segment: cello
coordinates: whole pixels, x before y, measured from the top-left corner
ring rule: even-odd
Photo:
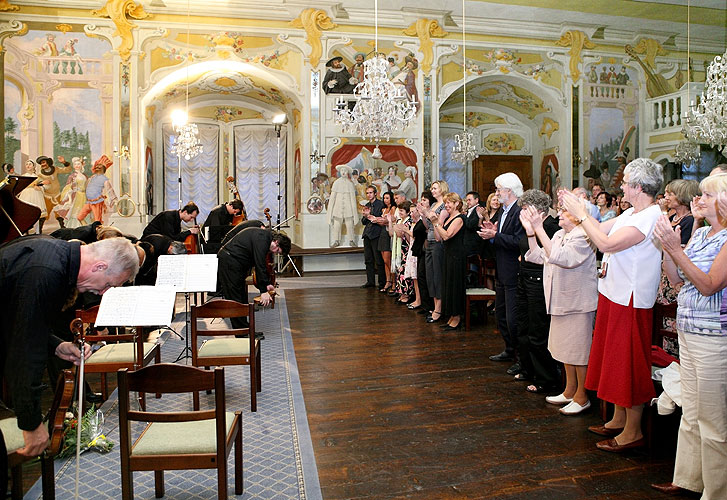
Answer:
[[[200,235],[192,233],[186,237],[184,241],[184,245],[188,254],[202,254],[203,251],[200,240]],[[195,216],[194,223],[194,227],[199,228]]]
[[[234,181],[234,177],[230,176],[226,178],[228,188],[234,199],[242,201],[239,195],[239,191],[236,186]],[[243,202],[243,208],[240,215],[233,216],[232,224],[230,225],[235,226],[242,222],[246,221],[246,214]]]
[[[268,275],[271,286],[277,287],[275,275],[274,255],[269,251],[266,256],[266,271]],[[272,231],[272,217],[270,212],[270,208],[265,208],[263,213],[268,222],[268,229]],[[274,308],[275,300],[275,290],[273,290],[268,292],[272,298],[271,308]],[[258,285],[255,270],[253,269],[252,275],[253,281],[253,285],[257,287]],[[259,305],[260,296],[254,298],[254,304]]]

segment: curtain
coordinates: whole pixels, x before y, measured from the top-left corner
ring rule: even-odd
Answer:
[[[411,149],[404,146],[396,145],[381,145],[379,148],[382,154],[382,160],[388,162],[400,161],[406,166],[416,166],[417,162],[416,153]],[[331,164],[334,168],[332,173],[335,177],[335,166],[348,163],[354,159],[360,153],[361,149],[366,148],[372,153],[376,145],[370,145],[352,144],[350,145],[344,145],[333,153],[331,160]]]
[[[235,177],[241,200],[245,205],[248,219],[266,221],[263,212],[265,208],[269,208],[273,223],[277,222],[278,208],[278,165],[280,165],[280,193],[281,197],[280,206],[280,222],[284,221],[286,217],[286,139],[286,128],[281,129],[280,146],[280,153],[278,157],[278,139],[273,127],[257,125],[242,125],[234,128],[235,163]]]
[[[182,206],[191,201],[195,202],[201,211],[196,221],[201,224],[206,218],[211,209],[218,205],[219,166],[219,135],[220,131],[218,125],[198,124],[199,138],[203,149],[201,153],[187,161],[181,157],[182,167]],[[164,202],[165,210],[182,208],[178,204],[178,156],[170,152],[176,138],[171,124],[165,124],[163,128],[164,150],[164,177],[165,193]]]
[[[439,156],[440,162],[439,175],[439,179],[446,181],[450,191],[455,192],[463,196],[466,191],[466,166],[453,160],[451,156],[455,141],[453,136],[446,136],[442,135],[440,138],[440,147]]]

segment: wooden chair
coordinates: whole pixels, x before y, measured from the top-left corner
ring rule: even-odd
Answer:
[[[121,367],[133,370],[149,365],[153,359],[156,364],[161,362],[160,345],[155,343],[144,342],[141,333],[143,329],[136,327],[136,333],[128,333],[116,335],[99,335],[94,326],[98,312],[99,306],[95,306],[89,309],[76,311],[76,318],[71,325],[72,331],[79,333],[88,327],[91,332],[86,331],[85,340],[90,343],[95,342],[107,342],[104,346],[92,354],[85,362],[85,373],[100,373],[102,381],[102,395],[105,401],[108,397],[108,387],[106,373],[116,373]],[[140,396],[140,403],[144,405],[145,397],[142,392]]]
[[[255,337],[254,304],[244,304],[229,300],[220,299],[210,301],[203,305],[191,307],[191,336],[192,366],[208,368],[212,366],[250,365],[251,407],[251,411],[256,412],[257,408],[256,393],[261,391],[261,359],[260,342]],[[199,320],[207,318],[237,318],[247,316],[249,323],[249,328],[239,329],[199,329]],[[201,336],[223,336],[227,338],[215,338],[207,340],[199,347],[197,338]],[[194,409],[199,408],[199,394],[194,392]],[[231,336],[248,334],[250,338],[235,338]]]
[[[487,303],[494,301],[496,296],[495,291],[487,288],[471,288],[466,290],[465,319],[465,330],[470,330],[471,322],[471,314],[472,302],[483,301]],[[486,312],[483,316],[485,317],[485,322],[487,317]]]
[[[664,348],[664,338],[678,339],[677,332],[665,329],[664,326],[664,319],[669,318],[676,321],[677,307],[677,303],[665,304],[655,303],[653,308],[652,345]]]
[[[122,500],[131,500],[133,496],[133,471],[154,471],[156,498],[164,497],[164,470],[217,469],[218,481],[218,499],[227,499],[227,459],[234,445],[235,451],[235,495],[243,494],[242,459],[242,421],[240,412],[226,412],[224,374],[222,367],[210,372],[190,366],[166,363],[153,365],[131,372],[125,368],[118,371],[121,480]],[[129,392],[184,393],[215,389],[215,405],[213,409],[205,410],[163,412],[131,411],[129,401]],[[131,421],[148,423],[133,445],[131,435]]]
[[[24,463],[39,458],[41,466],[42,494],[44,500],[55,500],[54,463],[54,458],[60,450],[63,442],[62,435],[65,414],[72,401],[74,390],[74,376],[72,370],[63,370],[59,377],[54,398],[49,411],[48,416],[50,443],[48,447],[39,457],[20,455],[17,451],[24,447],[24,438],[22,430],[18,428],[16,417],[0,420],[0,426],[5,442],[8,455],[8,463],[12,480],[11,496],[12,500],[21,500],[23,496],[23,490],[22,471]]]

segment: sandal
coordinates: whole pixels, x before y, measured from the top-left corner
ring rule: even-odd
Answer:
[[[531,380],[531,376],[528,374],[524,372],[517,373],[519,374],[514,375],[514,380],[519,381],[527,381]]]
[[[553,387],[536,384],[531,384],[526,387],[526,391],[530,393],[543,394],[555,391]]]
[[[392,281],[386,281],[385,286],[378,291],[383,292],[387,292],[391,289],[392,285]]]

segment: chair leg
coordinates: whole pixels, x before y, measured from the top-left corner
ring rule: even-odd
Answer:
[[[257,384],[257,392],[261,392],[261,351],[259,346],[256,355],[256,362],[257,380],[256,378]]]
[[[160,364],[161,362],[161,354],[159,346],[157,346],[155,356],[155,364]],[[156,396],[155,394],[156,399],[160,399],[163,395],[160,393],[156,393]]]
[[[158,471],[154,471],[155,491],[155,498],[161,498],[165,495],[164,478],[164,473],[163,469]]]
[[[257,385],[256,374],[256,369],[255,371],[251,365],[250,368],[250,372],[251,406],[251,412],[257,412],[257,405],[256,396],[257,392],[256,389]]]
[[[41,454],[41,472],[42,482],[43,500],[55,500],[54,463],[54,459]]]
[[[218,481],[218,500],[227,500],[228,497],[227,492],[228,488],[227,483],[227,459],[223,460],[219,460],[217,465]]]
[[[200,405],[200,399],[199,392],[194,390],[193,395],[193,410],[195,411],[199,411]]]
[[[235,446],[234,444],[235,452],[235,494],[240,496],[243,492],[243,464],[242,457],[243,453],[242,446],[243,446],[242,439],[242,427],[240,424],[235,440]]]
[[[11,476],[12,480],[11,495],[11,500],[22,500],[23,496],[22,474],[22,464],[11,467]]]
[[[108,391],[107,374],[103,372],[101,373],[102,389],[102,397],[105,402],[108,398]]]
[[[122,462],[121,471],[121,480],[122,500],[133,500],[133,471],[128,469],[128,463],[126,468]]]
[[[465,316],[465,330],[469,331],[470,329],[470,322],[471,306],[471,302],[469,297],[466,297]]]

